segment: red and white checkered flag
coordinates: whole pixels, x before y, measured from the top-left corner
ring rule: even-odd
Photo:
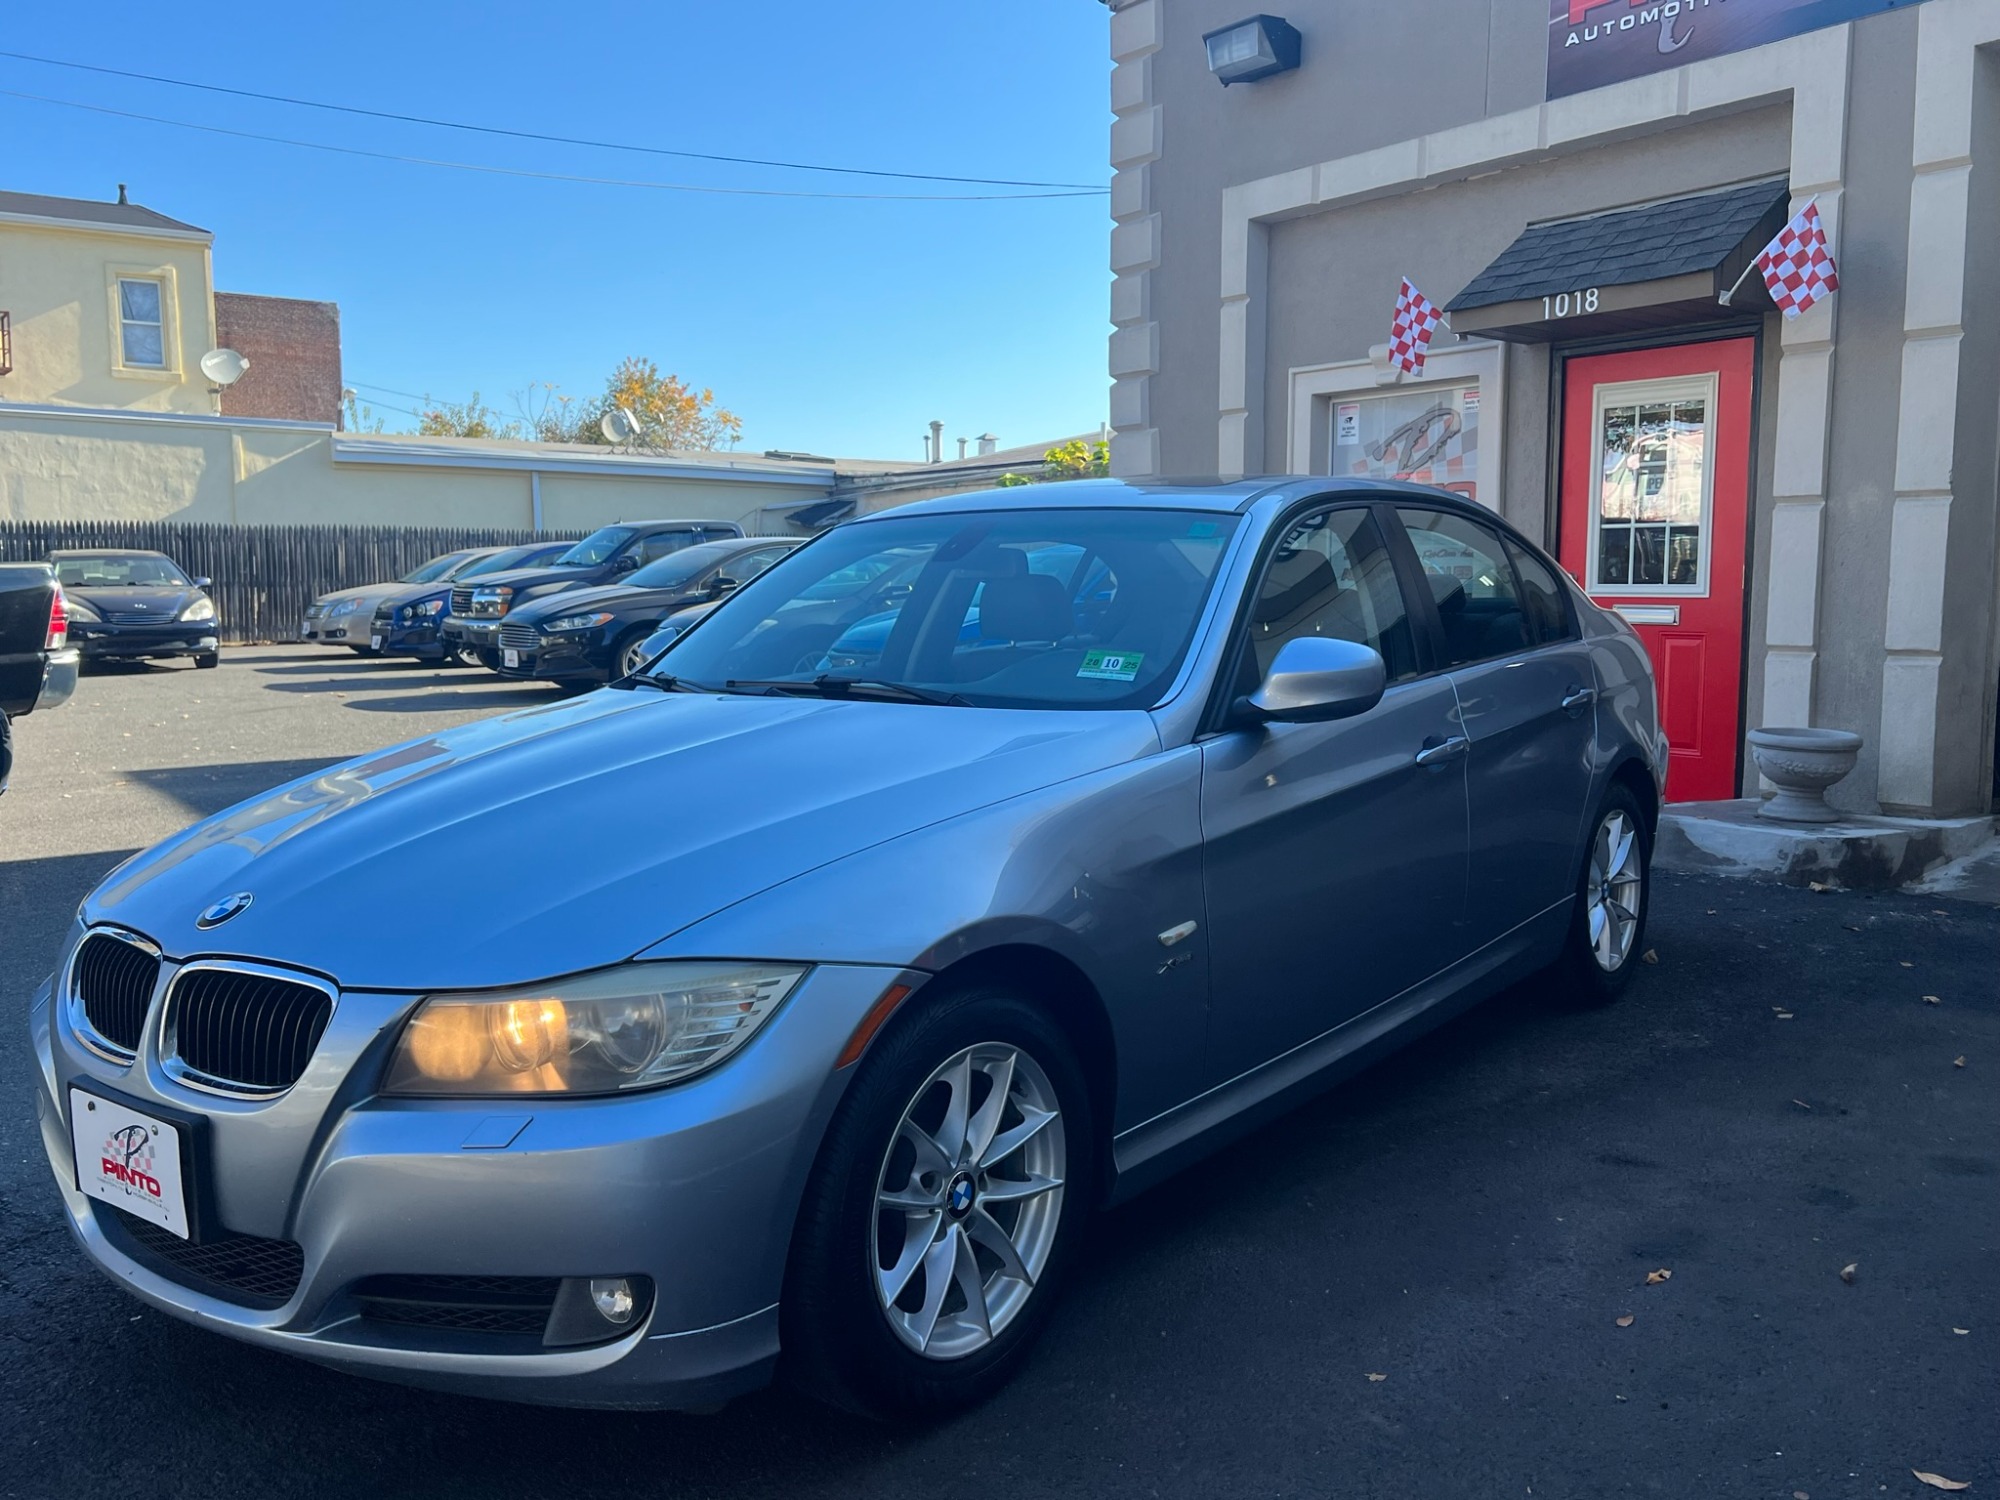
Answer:
[[[1808,203],[1760,253],[1756,261],[1772,297],[1787,319],[1793,318],[1839,287],[1836,265],[1830,253],[1814,199]]]
[[[1412,374],[1421,373],[1428,346],[1441,316],[1438,309],[1405,277],[1402,281],[1393,319],[1389,344],[1389,362]]]

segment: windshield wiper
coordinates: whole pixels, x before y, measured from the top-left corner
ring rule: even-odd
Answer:
[[[771,694],[811,695],[838,698],[875,697],[889,701],[910,702],[942,706],[973,706],[970,701],[957,693],[945,692],[882,679],[854,678],[823,674],[809,680],[787,679],[731,679],[724,684],[731,690],[759,690]]]
[[[642,671],[613,681],[610,685],[616,687],[636,687],[642,685],[652,687],[662,691],[702,694],[718,693],[726,690],[669,675],[655,675]]]

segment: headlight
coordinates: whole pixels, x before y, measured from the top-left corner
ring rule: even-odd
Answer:
[[[400,607],[399,616],[405,623],[436,617],[444,608],[447,601],[442,599],[432,599]]]
[[[94,608],[80,599],[65,594],[65,607],[70,621],[101,622],[101,617]]]
[[[676,963],[640,963],[512,991],[429,997],[420,1005],[398,1044],[384,1092],[411,1095],[606,1094],[681,1081],[720,1063],[747,1042],[807,971],[802,966]]]
[[[548,622],[542,627],[545,631],[555,633],[588,630],[612,621],[613,615],[607,611],[588,614],[566,616]]]
[[[213,620],[216,616],[215,606],[210,598],[202,597],[189,603],[180,614],[179,620],[192,622]]]
[[[359,608],[362,601],[357,598],[350,598],[337,601],[326,611],[328,615],[346,615],[352,613]]]
[[[504,615],[508,610],[514,590],[511,586],[483,587],[475,591],[472,601],[472,613],[491,616]]]

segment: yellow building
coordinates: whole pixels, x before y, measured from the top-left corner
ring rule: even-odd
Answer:
[[[209,232],[125,201],[123,190],[113,204],[0,191],[0,307],[9,317],[10,367],[0,378],[0,401],[207,415],[216,409],[196,362],[216,343]]]

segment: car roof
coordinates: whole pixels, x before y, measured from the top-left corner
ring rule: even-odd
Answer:
[[[132,548],[107,548],[51,550],[47,555],[50,561],[101,557],[153,557],[172,561],[168,554],[150,549]]]
[[[1288,501],[1323,496],[1404,495],[1488,515],[1489,511],[1449,491],[1399,480],[1336,476],[1263,476],[1238,479],[1192,478],[1096,479],[1055,482],[963,493],[915,502],[855,519],[850,525],[915,513],[943,514],[1012,509],[1169,509],[1243,514],[1268,497]]]
[[[670,518],[647,520],[622,520],[606,523],[596,529],[603,530],[616,527],[642,531],[739,526],[737,522],[718,519],[688,518]]]

